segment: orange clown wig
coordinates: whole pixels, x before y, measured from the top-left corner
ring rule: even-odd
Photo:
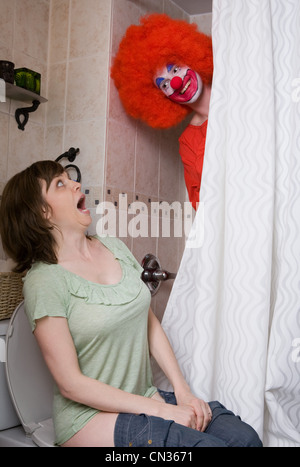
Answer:
[[[140,25],[133,25],[128,28],[120,44],[118,52],[114,59],[111,71],[111,75],[118,90],[121,101],[127,113],[134,118],[141,119],[153,128],[168,128],[181,122],[191,111],[189,107],[175,103],[168,99],[154,83],[154,75],[157,69],[168,64],[185,65],[198,72],[204,84],[212,84],[213,66],[212,42],[210,37],[198,31],[196,24],[190,24],[182,20],[174,20],[163,14],[152,14],[142,17]]]

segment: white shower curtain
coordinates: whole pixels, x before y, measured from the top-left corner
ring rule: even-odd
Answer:
[[[213,9],[214,80],[212,90],[204,167],[200,197],[204,207],[204,240],[201,248],[186,248],[163,320],[163,326],[172,343],[182,369],[194,392],[206,400],[217,399],[237,413],[257,430],[266,446],[300,446],[300,4],[299,0],[214,0]],[[156,383],[168,390],[169,384],[158,374]]]

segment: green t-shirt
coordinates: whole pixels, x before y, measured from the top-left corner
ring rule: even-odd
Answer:
[[[113,237],[97,237],[115,256],[122,268],[122,279],[116,285],[102,285],[88,281],[56,264],[35,263],[27,274],[24,283],[25,309],[33,331],[35,327],[35,320],[47,316],[62,317],[66,318],[76,349],[79,363],[82,373],[97,380],[131,393],[150,397],[157,391],[152,382],[152,375],[147,336],[147,321],[151,297],[148,289],[141,279],[141,267],[123,242]],[[63,397],[55,386],[54,391],[53,418],[57,444],[63,444],[100,411],[72,401]]]

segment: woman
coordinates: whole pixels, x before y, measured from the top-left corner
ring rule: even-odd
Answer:
[[[181,373],[169,343],[158,321],[150,309],[150,293],[141,280],[141,268],[124,244],[115,238],[88,237],[85,233],[92,220],[78,182],[70,180],[60,163],[43,161],[34,164],[11,179],[4,189],[0,208],[2,241],[6,252],[16,263],[16,271],[28,270],[24,284],[25,309],[44,358],[56,383],[53,415],[57,444],[63,446],[209,446],[261,446],[256,432],[217,402],[206,403],[192,394]],[[174,387],[175,394],[160,392],[153,386],[149,354],[149,350]]]

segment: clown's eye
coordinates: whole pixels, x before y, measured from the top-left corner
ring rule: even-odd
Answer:
[[[169,87],[169,80],[165,81],[162,85],[161,88],[165,90]]]
[[[174,66],[173,73],[175,74],[179,72],[180,71],[180,67],[178,66]]]

